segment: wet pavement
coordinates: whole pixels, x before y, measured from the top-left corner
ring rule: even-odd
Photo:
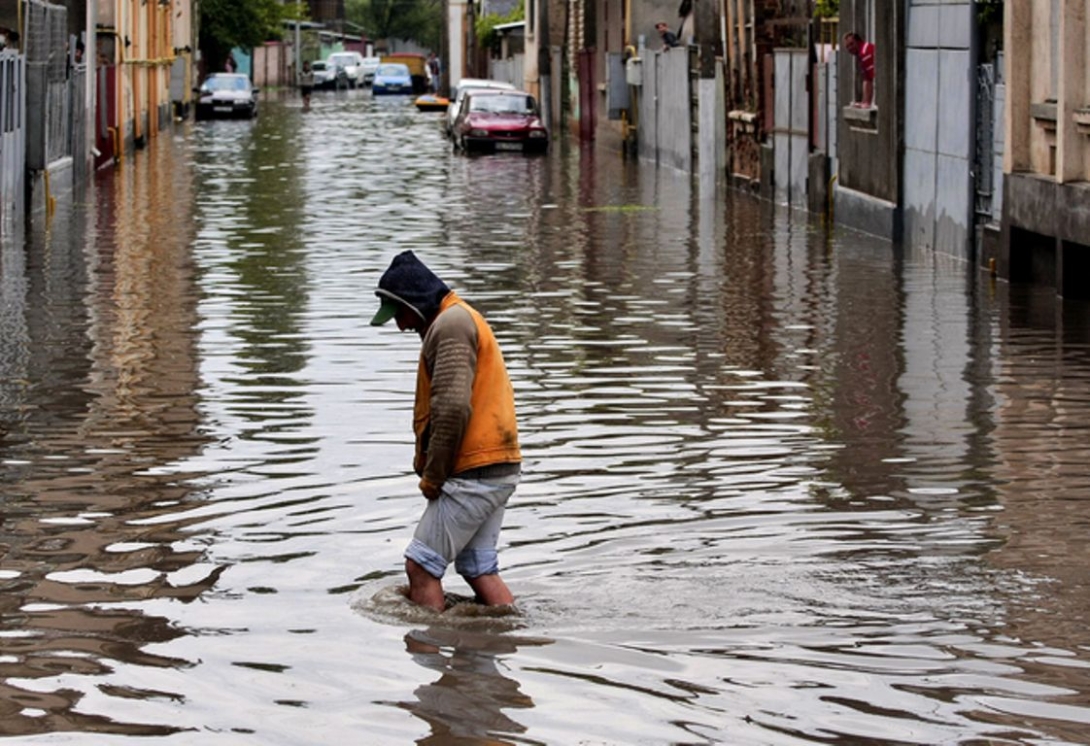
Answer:
[[[257,121],[183,124],[99,179],[88,200],[3,248],[0,283],[0,737],[24,742],[230,744],[497,744],[1087,743],[1090,730],[1090,305],[1059,302],[1051,291],[1000,284],[944,256],[910,253],[734,192],[706,195],[678,173],[557,142],[547,157],[453,155],[440,130],[441,114],[418,113],[407,99],[350,91],[317,95],[308,113],[292,98],[265,101]],[[377,279],[394,254],[409,247],[490,319],[505,352],[517,394],[525,470],[501,535],[502,572],[518,598],[518,615],[492,615],[469,605],[441,616],[410,607],[399,594],[403,551],[423,504],[412,471],[411,411],[418,338],[368,326]]]

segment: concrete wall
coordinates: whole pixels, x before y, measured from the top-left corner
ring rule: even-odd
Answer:
[[[905,61],[903,239],[908,244],[967,258],[972,255],[974,188],[972,177],[975,136],[975,81],[973,4],[967,0],[911,0],[908,7]]]

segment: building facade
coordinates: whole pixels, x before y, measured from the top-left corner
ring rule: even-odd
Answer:
[[[1064,297],[1090,298],[1086,277],[1090,266],[1090,77],[1087,70],[1090,59],[1090,2],[1086,0],[1023,0],[1005,3],[1005,53],[1007,57],[1006,138],[1002,219],[997,266],[1001,278],[1051,285]]]

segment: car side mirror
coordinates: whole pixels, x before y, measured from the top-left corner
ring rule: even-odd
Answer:
[[[260,93],[260,88],[256,87],[255,86],[252,90],[253,94],[257,95],[258,94]]]

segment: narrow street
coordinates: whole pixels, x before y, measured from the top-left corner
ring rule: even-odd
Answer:
[[[1059,301],[1053,289],[1004,284],[948,256],[904,250],[734,191],[703,195],[686,174],[557,139],[546,156],[465,156],[451,151],[438,114],[417,112],[408,96],[374,97],[367,89],[316,93],[309,113],[293,93],[263,98],[255,121],[184,122],[97,179],[88,201],[57,213],[44,229],[0,248],[0,735],[14,744],[61,732],[74,744],[514,744],[1084,743],[1090,716],[1090,602],[1086,503],[1090,472],[1090,304]],[[423,505],[412,469],[412,402],[419,338],[366,324],[378,304],[373,289],[393,254],[409,248],[491,320],[515,385],[525,473],[508,509],[499,555],[519,616],[435,615],[402,601],[403,552]]]

